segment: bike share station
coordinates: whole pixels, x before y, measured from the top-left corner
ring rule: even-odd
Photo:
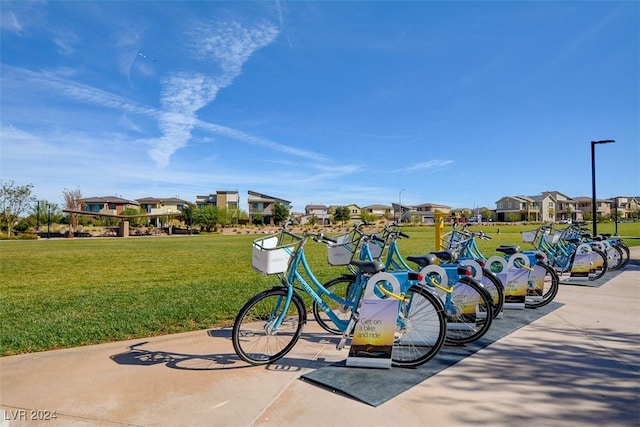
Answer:
[[[569,271],[557,271],[559,278],[559,284],[564,285],[576,285],[594,287],[598,287],[607,282],[612,277],[601,277],[604,264],[602,257],[598,256],[589,244],[585,243],[581,243],[577,248],[570,266]],[[522,232],[522,238],[523,242],[533,244],[536,239],[536,231]],[[560,234],[556,233],[555,235],[549,237],[550,244],[556,244],[560,238]],[[544,261],[548,262],[546,255]],[[607,252],[605,248],[603,252]]]
[[[261,275],[277,274],[282,284],[258,294],[248,301],[237,316],[232,332],[233,346],[240,358],[252,364],[263,365],[272,363],[288,353],[300,336],[307,312],[303,299],[294,291],[294,283],[312,298],[314,318],[324,330],[341,337],[336,347],[339,351],[349,342],[349,350],[346,359],[302,375],[301,379],[354,398],[373,406],[378,406],[483,348],[562,306],[553,300],[558,290],[559,275],[548,258],[554,255],[538,249],[520,252],[519,246],[501,246],[497,249],[504,256],[452,259],[456,251],[452,234],[446,251],[441,251],[443,243],[444,215],[436,215],[436,251],[426,256],[405,258],[423,267],[420,273],[408,266],[397,249],[396,239],[404,234],[389,223],[380,236],[361,232],[357,224],[351,237],[332,238],[321,233],[294,234],[284,226],[280,234],[254,240],[252,265]],[[337,278],[337,283],[349,283],[346,297],[332,293],[317,280],[306,260],[304,246],[308,238],[328,244],[329,264],[358,266],[351,273]],[[584,244],[569,259],[572,264],[568,284],[589,283],[596,286],[606,282],[607,261],[601,251]],[[500,284],[498,296],[504,300],[496,303],[485,285],[479,284],[484,275]],[[471,244],[475,235],[461,230],[456,243]],[[326,303],[312,285],[341,305],[337,310]],[[522,234],[523,242],[532,241],[536,236],[544,238],[539,229],[536,235]],[[492,309],[501,305],[504,310],[498,313]],[[596,259],[596,255],[602,257],[602,266]]]
[[[360,320],[354,331],[347,359],[302,375],[301,379],[343,394],[375,407],[391,399],[507,335],[559,308],[563,305],[553,301],[539,308],[525,310],[525,296],[528,288],[541,289],[536,274],[529,274],[536,270],[526,256],[513,256],[507,261],[501,258],[504,267],[500,277],[505,285],[505,309],[501,316],[497,316],[490,329],[482,338],[464,345],[445,345],[435,357],[424,364],[410,369],[392,366],[390,351],[392,347],[398,300],[394,297],[400,288],[393,276],[387,273],[377,273],[368,282],[361,308]],[[436,220],[436,242],[441,242],[444,215]],[[386,283],[383,288],[379,283]]]

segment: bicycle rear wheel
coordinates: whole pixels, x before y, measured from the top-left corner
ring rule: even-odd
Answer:
[[[328,281],[323,286],[334,295],[344,299],[346,303],[339,303],[328,296],[324,294],[319,293],[322,300],[332,309],[334,314],[346,322],[350,320],[353,311],[358,305],[361,292],[356,292],[354,285],[356,279],[354,275],[345,275]],[[325,330],[333,334],[341,335],[343,333],[323,310],[318,303],[314,300],[312,306],[312,312],[318,324]]]
[[[444,343],[446,335],[446,320],[442,304],[437,296],[429,290],[421,286],[413,285],[405,294],[404,300],[400,302],[400,307],[398,319],[396,325],[392,355],[392,365],[400,367],[413,367],[418,366],[432,359],[440,350]]]
[[[630,259],[630,252],[629,248],[624,242],[620,241],[617,242],[613,244],[620,249],[623,256],[623,259],[621,264],[620,267],[625,267],[628,263]]]
[[[490,294],[476,281],[468,277],[464,277],[455,285],[451,294],[446,297],[445,307],[447,318],[447,327],[446,340],[448,343],[460,345],[472,342],[484,336],[488,331],[492,323],[493,317],[493,303]]]
[[[546,305],[554,299],[558,292],[560,279],[556,271],[544,262],[540,261],[533,266],[534,270],[530,278],[535,276],[536,280],[530,280],[528,286],[525,298],[525,307],[530,308],[538,308]]]
[[[622,267],[624,261],[624,257],[621,248],[612,244],[611,246],[607,247],[605,252],[608,258],[608,270],[615,270]]]
[[[271,363],[281,358],[291,350],[300,337],[303,325],[306,320],[306,313],[303,301],[295,294],[287,305],[287,288],[274,288],[258,294],[248,301],[238,314],[235,320],[232,333],[232,340],[234,349],[239,357],[246,362],[256,365],[261,365]]]
[[[600,262],[595,262],[595,264],[600,267],[596,267],[594,276],[590,276],[590,280],[595,280],[599,279],[604,276],[608,269],[608,265],[607,256],[603,252],[598,249],[592,249],[593,253],[597,254],[601,258]]]

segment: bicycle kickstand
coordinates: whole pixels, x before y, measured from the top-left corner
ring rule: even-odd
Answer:
[[[336,347],[339,351],[343,349],[345,345],[347,340],[351,334],[359,318],[358,313],[353,313],[351,317],[350,321],[342,336],[341,340],[339,342]]]

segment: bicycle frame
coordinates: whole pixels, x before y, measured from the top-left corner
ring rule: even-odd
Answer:
[[[299,283],[303,289],[323,310],[339,330],[344,333],[348,333],[349,325],[354,322],[341,320],[320,296],[322,294],[327,296],[338,303],[351,308],[353,313],[356,314],[357,302],[355,302],[344,299],[334,294],[323,286],[313,273],[307,261],[304,250],[305,243],[311,235],[307,234],[302,236],[301,241],[290,262],[287,272],[279,275],[282,285],[287,288],[287,299],[285,302],[285,309],[281,311],[280,318],[275,321],[275,328],[280,326],[293,296],[295,292],[295,283]],[[299,271],[301,267],[308,279]],[[282,231],[291,234],[285,230]]]

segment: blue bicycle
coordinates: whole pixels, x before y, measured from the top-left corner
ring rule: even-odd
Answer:
[[[361,298],[346,299],[321,284],[314,275],[305,257],[305,245],[310,238],[326,244],[335,243],[335,240],[320,233],[306,233],[298,235],[290,231],[286,223],[278,234],[254,241],[252,266],[260,273],[278,276],[279,284],[254,296],[242,307],[235,320],[232,332],[232,340],[235,351],[242,360],[257,365],[272,363],[286,355],[297,342],[307,321],[307,310],[300,292],[307,293],[333,326],[343,336],[336,348],[342,349],[351,335],[359,318],[358,304]],[[383,297],[395,298],[399,300],[391,357],[393,366],[412,367],[420,365],[435,357],[445,341],[446,322],[442,305],[437,297],[418,284],[418,278],[405,272],[393,275],[400,285],[401,294],[395,294],[386,289],[384,281],[372,283]],[[378,262],[353,260],[352,265],[366,281],[384,270],[384,265]]]
[[[439,266],[437,272],[427,266],[435,261],[435,256],[407,257],[407,260],[416,264],[423,268],[420,272],[410,267],[402,257],[396,243],[397,238],[408,236],[395,228],[395,224],[388,224],[380,235],[372,233],[367,234],[360,230],[361,224],[357,224],[342,244],[349,247],[344,253],[344,260],[348,260],[350,254],[364,260],[380,260],[388,272],[396,274],[402,273],[417,274],[421,280],[421,284],[440,298],[444,307],[447,320],[447,342],[453,344],[465,344],[481,338],[490,328],[493,317],[493,302],[491,296],[482,285],[469,276],[471,272],[467,266],[449,266],[446,273]],[[352,270],[323,284],[328,289],[343,296],[348,301],[359,301],[364,283],[358,272]],[[327,320],[323,313],[314,308],[314,314],[320,326],[333,333],[340,333]],[[349,314],[348,305],[339,306],[339,312],[345,316]]]
[[[460,226],[454,224],[452,231],[446,235],[443,240],[449,254],[440,255],[447,259],[459,262],[467,260],[473,260],[479,263],[487,276],[502,274],[507,274],[510,262],[514,268],[523,268],[528,270],[527,287],[524,303],[526,308],[538,308],[548,304],[555,298],[559,289],[559,277],[555,270],[548,265],[545,254],[540,251],[521,251],[519,245],[502,245],[496,248],[496,252],[501,252],[503,256],[497,255],[486,258],[482,253],[475,242],[476,238],[491,240],[490,236],[481,231],[473,232],[466,229],[466,225]],[[513,303],[511,296],[505,296],[504,302]]]

